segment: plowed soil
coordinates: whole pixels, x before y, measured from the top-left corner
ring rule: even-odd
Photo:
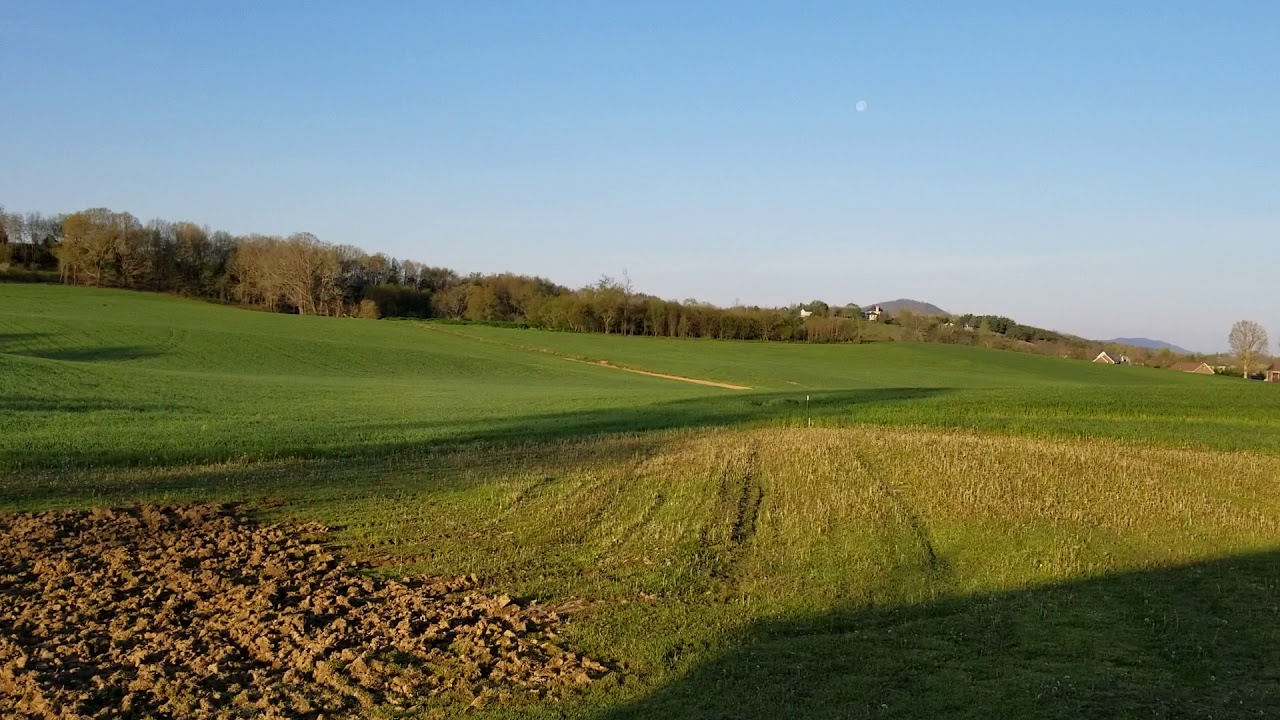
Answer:
[[[321,543],[327,529],[317,525],[262,525],[234,505],[143,506],[0,516],[0,717],[39,718],[88,717],[360,717],[372,712],[466,706],[553,695],[606,674],[605,666],[567,650],[556,635],[557,614],[545,608],[479,592],[476,577],[434,578],[398,582],[368,577],[361,566],[340,561]]]

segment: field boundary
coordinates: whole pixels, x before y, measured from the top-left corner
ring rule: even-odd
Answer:
[[[556,356],[568,361],[580,363],[665,379],[679,381],[701,385],[733,390],[751,390],[751,387],[738,385],[717,381],[663,373],[635,368],[614,364],[606,360],[588,360],[558,355]]]
[[[647,376],[731,390],[752,390],[752,387],[711,380],[664,373],[616,364],[606,360],[594,360],[566,355],[548,348],[511,343],[480,337],[466,333],[447,330],[423,322],[422,327],[432,332],[437,332],[473,341],[552,356],[568,361],[634,373]]]

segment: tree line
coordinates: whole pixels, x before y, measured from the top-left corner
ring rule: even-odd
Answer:
[[[572,290],[545,278],[510,273],[461,275],[453,270],[325,242],[308,233],[278,236],[256,234],[234,235],[193,223],[158,220],[143,223],[129,213],[96,208],[59,216],[11,213],[0,211],[0,265],[15,270],[54,272],[63,283],[174,293],[280,312],[331,316],[445,318],[482,322],[511,323],[557,330],[614,334],[753,340],[838,342],[859,340],[863,337],[862,318],[826,312],[803,323],[794,308],[722,307],[691,300],[676,302],[636,292],[628,278],[604,277],[588,287]]]
[[[635,291],[629,278],[606,276],[589,286],[572,290],[545,278],[510,273],[461,275],[453,270],[322,241],[308,232],[284,236],[254,234],[236,235],[195,223],[157,219],[144,223],[131,214],[98,207],[64,215],[6,212],[0,206],[0,269],[12,277],[23,273],[65,283],[173,293],[278,312],[332,316],[430,318],[511,324],[563,331],[670,337],[773,341],[844,342],[899,340],[969,344],[1089,359],[1102,348],[1098,343],[1015,322],[1007,317],[965,315],[952,318],[901,311],[869,322],[856,304],[832,305],[822,301],[780,308],[749,306],[722,307],[694,300],[672,301]]]

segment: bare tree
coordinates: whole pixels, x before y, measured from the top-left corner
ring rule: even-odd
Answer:
[[[9,213],[4,213],[0,208],[0,234],[4,235],[8,243],[15,245],[25,243],[27,237],[25,220],[23,215],[17,212]]]
[[[631,334],[632,324],[629,316],[632,309],[632,301],[634,294],[634,289],[632,281],[626,268],[623,268],[621,275],[621,280],[618,285],[622,295],[621,320],[623,330],[625,334]]]
[[[141,280],[146,268],[145,247],[145,234],[140,223],[131,214],[113,212],[104,208],[96,208],[68,215],[63,224],[64,239],[57,255],[64,282],[83,282],[100,287],[118,278],[125,286],[132,287]],[[39,224],[29,216],[26,224],[28,229]]]
[[[1267,335],[1261,325],[1253,321],[1243,320],[1237,322],[1232,326],[1229,336],[1229,344],[1232,353],[1240,360],[1245,378],[1249,377],[1251,368],[1255,360],[1264,353],[1269,343]]]
[[[468,286],[459,284],[434,293],[431,300],[433,308],[445,317],[462,318],[467,311],[468,297]]]
[[[283,297],[303,315],[338,315],[341,311],[341,300],[338,290],[338,283],[341,266],[337,255],[330,246],[320,241],[312,234],[303,232],[292,235],[277,246],[276,259]]]
[[[283,284],[279,273],[278,248],[283,242],[279,237],[252,235],[236,239],[233,253],[228,264],[228,271],[233,279],[233,295],[241,302],[263,306],[272,311],[278,309],[283,293]]]
[[[119,213],[113,218],[115,234],[112,248],[114,255],[115,272],[121,285],[130,288],[140,288],[146,285],[148,276],[152,274],[152,266],[156,256],[148,246],[148,235],[139,221],[129,213]]]
[[[582,293],[587,294],[596,313],[602,322],[605,334],[609,334],[622,316],[627,290],[625,285],[611,276],[603,275],[595,285],[584,289]]]

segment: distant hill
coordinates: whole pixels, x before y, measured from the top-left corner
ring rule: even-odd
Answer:
[[[951,314],[939,307],[930,303],[909,299],[898,299],[861,306],[865,309],[878,305],[885,311],[891,314],[906,310],[923,315],[943,315],[950,316]]]
[[[1164,341],[1145,338],[1115,338],[1104,342],[1143,348],[1154,350],[1168,349],[1176,353],[1185,354],[1190,352],[1188,350]]]

